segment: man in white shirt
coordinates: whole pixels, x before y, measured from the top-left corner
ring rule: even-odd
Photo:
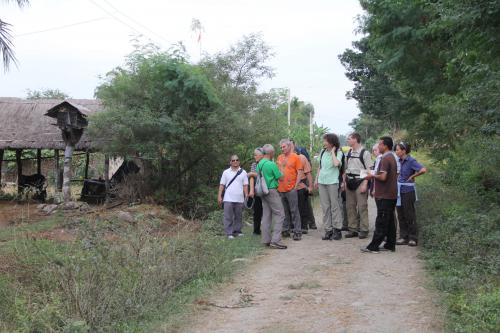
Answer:
[[[246,172],[240,166],[240,162],[237,155],[232,155],[230,162],[230,167],[223,172],[220,182],[218,197],[218,204],[224,208],[224,215],[223,219],[224,229],[228,239],[232,239],[236,236],[243,236],[242,230],[242,217],[244,201],[248,196],[248,177]]]

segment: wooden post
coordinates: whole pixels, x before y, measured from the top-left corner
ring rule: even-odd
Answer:
[[[105,154],[104,174],[105,185],[106,193],[106,201],[108,201],[109,189],[110,189],[109,174],[109,155]]]
[[[65,153],[64,152],[63,181],[63,196],[64,202],[68,202],[71,201],[71,167],[72,157],[74,150],[74,145],[68,144],[66,144]]]
[[[16,158],[17,172],[18,194],[20,195],[22,191],[20,184],[21,184],[22,168],[22,161],[21,159],[22,149],[16,149]]]
[[[60,171],[59,154],[59,150],[57,149],[54,150],[55,176],[55,190],[56,192],[60,192],[62,188],[62,185],[60,181]]]
[[[90,154],[88,150],[86,152],[85,168],[84,175],[84,179],[88,179],[88,174],[89,164]]]
[[[4,150],[2,149],[0,149],[0,193],[1,191],[1,187],[2,181],[1,183],[2,177],[2,165],[4,153]]]
[[[37,174],[41,174],[41,149],[37,149]]]

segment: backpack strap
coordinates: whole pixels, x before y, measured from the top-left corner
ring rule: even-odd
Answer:
[[[364,160],[364,156],[363,156],[366,150],[365,148],[362,148],[358,157],[352,157],[351,152],[352,154],[352,148],[351,148],[348,153],[347,156],[347,164],[350,158],[356,158],[360,159],[361,162],[364,168],[365,169],[366,169],[366,165]]]
[[[323,148],[320,154],[320,161],[319,159],[320,170],[322,167],[322,157],[326,150],[326,149]]]
[[[360,153],[359,158],[363,165],[364,169],[366,169],[366,167],[364,159],[364,154],[366,150],[363,148]]]
[[[225,187],[226,190],[234,181],[242,172],[243,170],[241,167],[236,174],[231,180]]]

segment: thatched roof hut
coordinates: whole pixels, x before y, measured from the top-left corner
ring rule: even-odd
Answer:
[[[55,106],[62,103],[62,100],[47,99],[37,100],[26,100],[18,98],[0,98],[0,149],[65,149],[65,144],[61,132],[54,119],[46,115],[47,111],[52,109]],[[91,99],[68,99],[67,102],[79,109],[82,115],[86,117],[96,112],[103,110],[103,106],[99,100]],[[85,131],[76,146],[76,150],[89,150],[93,148],[91,141]]]

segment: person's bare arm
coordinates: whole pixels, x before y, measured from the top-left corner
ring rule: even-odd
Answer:
[[[248,196],[248,185],[243,185],[243,187],[244,197],[247,198]]]
[[[331,152],[332,160],[333,165],[336,167],[338,167],[341,163],[341,162],[337,157],[335,152],[334,154],[335,150],[335,148],[334,146]]]
[[[254,177],[250,177],[249,182],[249,197],[254,197],[255,193],[255,181]]]
[[[368,176],[364,179],[368,180],[373,178],[378,180],[384,182],[387,180],[387,172],[383,171],[380,171],[379,174],[374,175],[368,174]]]
[[[300,183],[302,178],[303,178],[304,174],[303,170],[298,170],[297,173],[297,178],[295,186],[295,189],[297,189],[299,184]]]
[[[311,194],[313,190],[313,180],[311,172],[309,172],[306,175],[306,179],[307,179],[309,186],[308,185],[308,190]]]
[[[409,177],[408,180],[413,180],[417,177],[427,172],[427,169],[424,167],[417,172]]]
[[[218,196],[218,202],[219,206],[221,205],[223,200],[222,195],[222,191],[223,191],[225,187],[226,186],[221,184],[219,185]]]

